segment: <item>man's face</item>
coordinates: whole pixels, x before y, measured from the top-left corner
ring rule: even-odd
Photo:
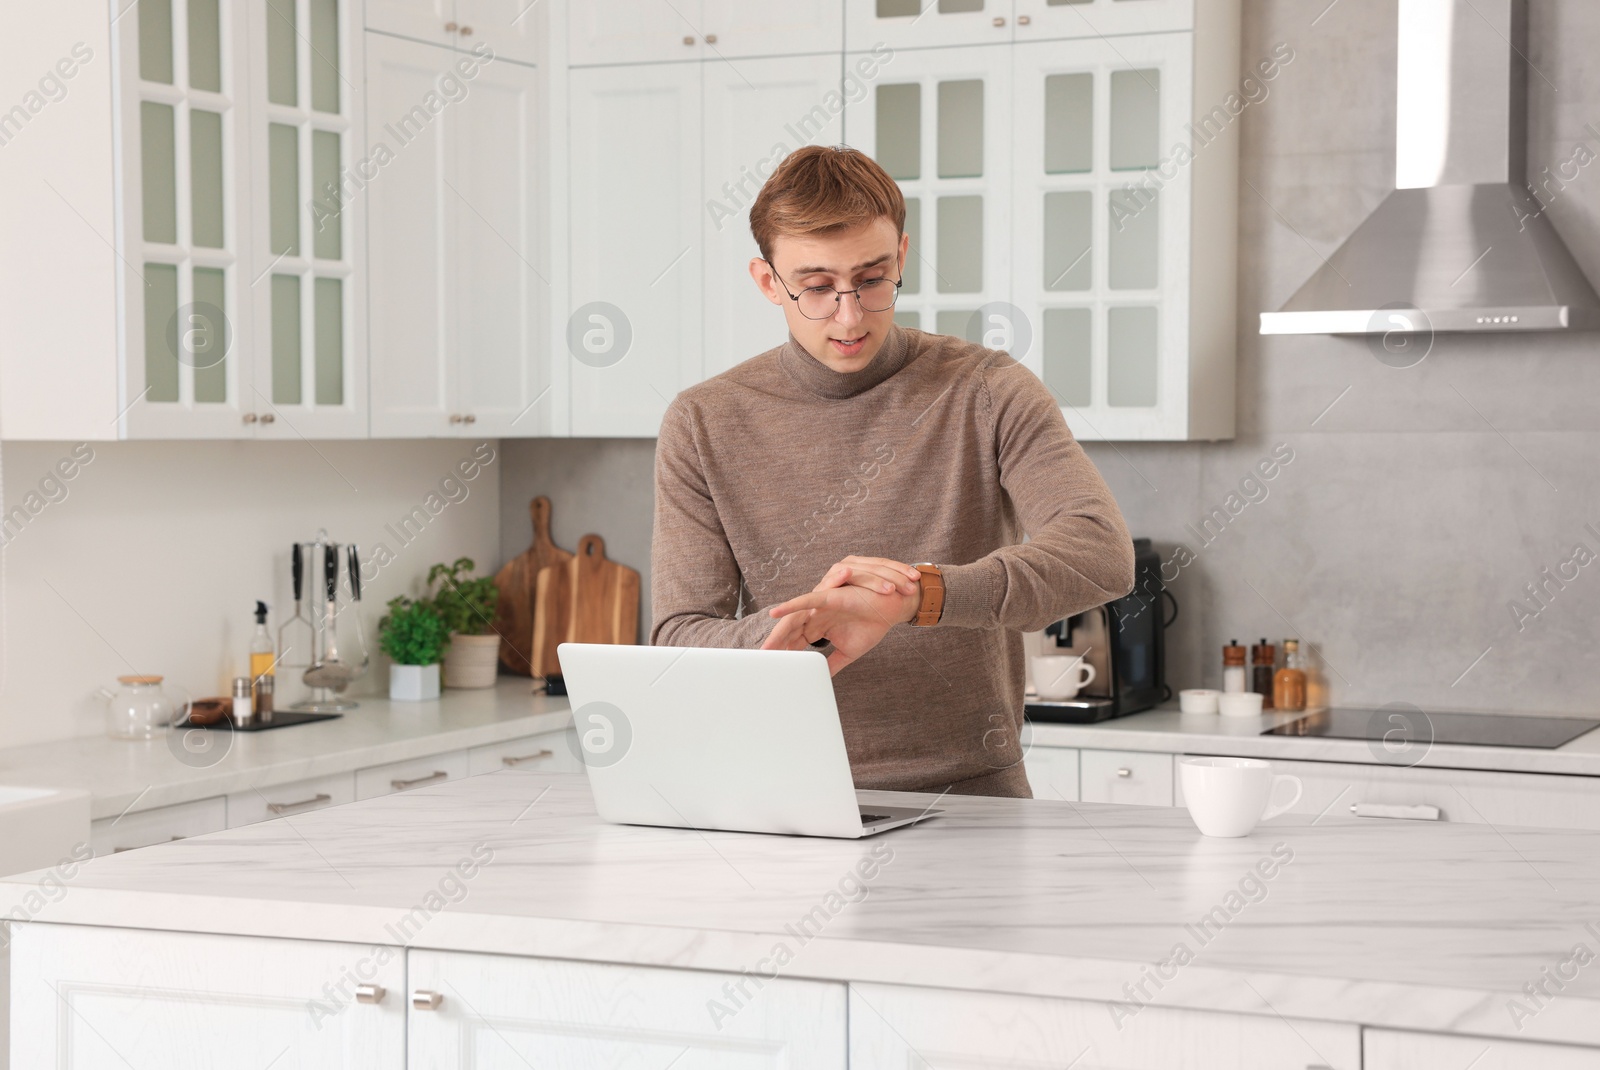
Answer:
[[[750,261],[750,273],[769,300],[783,307],[789,330],[812,357],[833,370],[844,374],[865,368],[880,350],[894,317],[893,308],[876,312],[863,311],[854,295],[840,297],[833,317],[820,320],[806,319],[790,296],[810,287],[830,286],[839,291],[853,290],[863,282],[875,278],[901,279],[909,238],[898,234],[891,220],[881,218],[857,227],[824,236],[781,235],[774,240],[770,265],[759,257]]]

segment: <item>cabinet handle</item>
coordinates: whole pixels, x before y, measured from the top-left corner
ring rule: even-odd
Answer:
[[[1006,23],[1006,19],[1003,17],[995,17],[993,20],[993,26],[996,28],[1003,28]]]
[[[275,415],[271,413],[260,415],[260,423],[265,424],[270,424],[275,422]]]
[[[690,35],[685,35],[682,39],[682,43],[686,46],[693,46],[696,42],[695,36]]]
[[[448,421],[452,424],[460,424],[463,420],[463,416],[460,414],[451,414]]]
[[[331,802],[331,795],[324,793],[319,793],[310,798],[290,803],[268,803],[267,810],[272,814],[281,815],[304,808],[314,807]]]
[[[1350,812],[1357,817],[1440,821],[1444,818],[1438,807],[1426,804],[1407,805],[1403,804],[1355,803],[1350,806]]]
[[[417,989],[413,991],[411,998],[413,1008],[417,1010],[437,1010],[444,1000],[442,994],[437,991]]]
[[[258,419],[256,414],[252,413],[247,413],[242,416],[243,423],[248,424],[255,423]]]
[[[1017,18],[1018,25],[1024,26],[1031,25],[1031,16],[1027,15],[1022,15]]]
[[[453,21],[445,23],[444,30],[447,33],[455,33],[458,29],[458,24]]]
[[[474,424],[476,420],[475,414],[469,414],[462,415],[462,422],[465,424]]]
[[[459,31],[461,36],[471,36],[473,32],[472,26],[463,26]]]
[[[138,847],[130,846],[118,847],[113,848],[113,853],[120,853],[126,851],[139,849]],[[181,840],[187,837],[179,835],[173,835],[168,842]]]
[[[386,989],[382,986],[368,983],[357,986],[355,996],[357,1002],[367,1004],[380,1004],[386,996]]]
[[[512,767],[528,762],[553,757],[553,751],[549,749],[543,749],[534,754],[519,756],[503,756],[502,761],[505,766]]]
[[[1125,767],[1116,769],[1116,775],[1120,778],[1129,778],[1133,775],[1131,769]]]
[[[390,781],[394,790],[403,791],[422,784],[447,779],[449,774],[445,771],[435,771],[428,775],[408,780],[398,779]]]
[[[718,40],[718,36],[713,33],[705,36],[705,42],[712,45],[716,44]]]

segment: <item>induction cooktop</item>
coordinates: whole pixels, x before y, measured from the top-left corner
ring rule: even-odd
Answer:
[[[1600,720],[1575,718],[1423,711],[1410,707],[1390,707],[1375,709],[1327,709],[1263,731],[1268,734],[1366,740],[1547,749],[1555,749],[1600,726]]]

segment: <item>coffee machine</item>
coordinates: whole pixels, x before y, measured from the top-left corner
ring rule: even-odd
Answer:
[[[1024,705],[1027,719],[1037,722],[1066,723],[1093,723],[1149,709],[1172,696],[1165,680],[1164,631],[1177,620],[1177,601],[1161,580],[1160,559],[1149,538],[1133,539],[1135,558],[1135,586],[1128,595],[1047,626],[1041,654],[1080,656],[1094,669],[1094,679],[1071,700],[1028,699]]]

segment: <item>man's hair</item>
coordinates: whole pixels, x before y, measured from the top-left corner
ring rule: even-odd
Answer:
[[[897,236],[903,232],[906,211],[904,198],[897,184],[872,158],[857,150],[843,146],[805,146],[787,155],[763,185],[750,211],[750,228],[763,258],[770,259],[773,243],[777,236],[827,234],[885,218],[895,224]]]

